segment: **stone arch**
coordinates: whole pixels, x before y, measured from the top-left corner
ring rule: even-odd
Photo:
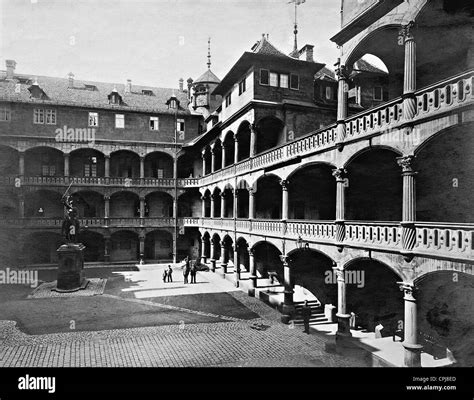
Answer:
[[[257,277],[262,278],[268,278],[268,273],[272,271],[276,272],[280,282],[283,282],[283,275],[284,277],[283,266],[280,257],[282,253],[276,244],[269,240],[260,240],[253,244],[252,249],[254,253],[254,257],[257,274]]]
[[[93,262],[104,261],[105,243],[104,236],[99,232],[93,230],[85,229],[81,229],[79,232],[79,241],[85,246],[84,253],[84,262]]]
[[[110,261],[136,261],[139,256],[139,241],[137,232],[131,230],[123,229],[115,230],[111,235],[111,242]]]
[[[167,230],[161,229],[154,229],[147,232],[145,236],[145,258],[148,260],[168,260],[172,259],[173,251],[173,237],[171,233]]]
[[[25,176],[64,176],[64,153],[56,148],[47,146],[35,146],[37,147],[32,147],[25,151]]]
[[[256,218],[271,219],[281,219],[282,215],[282,189],[280,183],[281,179],[275,174],[269,174],[267,175],[263,175],[254,183],[254,188],[256,188],[255,197],[255,202]]]
[[[113,192],[110,197],[110,217],[127,218],[139,217],[139,197],[137,193],[130,191],[121,190]]]
[[[237,162],[244,160],[250,157],[251,151],[250,147],[251,143],[251,125],[249,121],[245,120],[240,123],[240,124],[237,130],[236,136],[238,141],[238,157]]]
[[[171,155],[163,151],[156,150],[151,152],[147,153],[144,159],[144,173],[145,177],[152,178],[160,178],[169,179],[173,178],[173,162],[174,164],[173,158]]]
[[[135,178],[139,178],[140,174],[140,158],[138,153],[132,150],[128,149],[123,149],[114,151],[110,155],[110,177]]]
[[[2,144],[0,147],[0,171],[2,171],[2,176],[6,177],[7,176],[15,176],[19,174],[19,154],[18,150],[11,146]]]
[[[234,160],[235,150],[235,144],[234,133],[232,130],[228,130],[223,137],[222,143],[223,147],[223,151],[225,152],[225,167],[232,165],[236,161]]]
[[[256,154],[259,154],[273,148],[283,144],[286,142],[285,133],[285,126],[284,122],[280,119],[274,116],[267,116],[258,120],[256,124],[256,129],[258,133],[256,143]]]

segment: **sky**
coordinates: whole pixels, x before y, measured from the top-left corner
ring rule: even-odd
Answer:
[[[78,80],[124,83],[130,78],[133,84],[177,88],[179,79],[196,78],[206,71],[208,38],[211,37],[212,70],[221,80],[242,54],[250,49],[261,37],[262,33],[268,34],[270,42],[286,54],[293,49],[294,6],[286,0],[32,0],[0,0],[0,69],[5,69],[5,59],[13,59],[17,61],[16,73],[65,77],[72,71]],[[314,45],[315,60],[332,68],[340,52],[330,38],[340,29],[340,0],[307,0],[298,7],[298,47],[308,44]]]

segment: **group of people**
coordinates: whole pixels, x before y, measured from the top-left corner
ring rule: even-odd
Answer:
[[[191,262],[187,256],[184,261],[185,261],[185,265],[183,271],[184,279],[184,283],[192,283],[196,283],[197,268],[196,263],[197,262]],[[169,266],[163,271],[163,282],[173,282],[172,274],[173,272],[171,265],[167,265]],[[191,281],[189,282],[188,279],[189,276],[191,276]]]

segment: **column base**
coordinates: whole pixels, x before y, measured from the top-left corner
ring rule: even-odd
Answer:
[[[404,361],[404,366],[407,367],[421,367],[421,352],[424,346],[417,344],[402,343],[403,347],[405,348]]]
[[[338,328],[337,327],[336,337],[344,338],[345,337],[351,337],[352,335],[350,331],[350,327],[349,320],[351,316],[350,314],[342,314],[336,313]]]
[[[285,324],[289,324],[295,313],[295,306],[292,304],[283,304],[281,310],[282,314],[281,318],[281,322]]]
[[[216,260],[212,259],[210,260],[211,266],[211,271],[214,272],[215,272],[216,268]]]
[[[223,263],[221,265],[221,275],[224,276],[225,276],[225,275],[227,272],[227,264]]]

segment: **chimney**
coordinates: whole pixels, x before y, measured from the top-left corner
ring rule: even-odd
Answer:
[[[193,79],[192,78],[188,78],[187,80],[188,92],[188,101],[191,97],[191,88],[193,83]]]
[[[306,44],[299,52],[299,54],[300,56],[304,54],[305,54],[305,61],[312,62],[314,62],[314,56],[313,58],[314,49],[313,51],[314,47],[313,45]]]
[[[127,82],[125,88],[125,93],[131,93],[132,91],[132,83],[131,79],[127,79]]]
[[[185,79],[181,78],[179,80],[179,91],[182,92],[183,92],[183,86],[184,80]]]
[[[6,70],[7,72],[6,79],[13,79],[16,65],[16,61],[12,60],[6,60]]]
[[[68,75],[68,88],[74,88],[74,75],[71,71]]]

